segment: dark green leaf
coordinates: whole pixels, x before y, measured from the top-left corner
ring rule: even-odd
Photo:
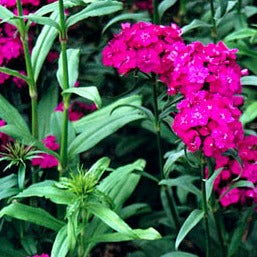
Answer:
[[[15,70],[8,68],[4,67],[0,67],[0,72],[13,76],[17,77],[23,80],[27,83],[29,83],[29,79],[25,76],[23,75],[19,72]]]
[[[110,14],[118,11],[122,9],[122,3],[121,3],[117,1],[107,0],[105,1],[100,1],[94,2],[87,6],[86,8],[79,12],[73,15],[72,15],[68,18],[66,23],[67,27],[69,27],[73,25],[82,20],[86,19],[90,17],[96,17]]]
[[[118,15],[109,21],[105,26],[102,31],[103,34],[109,27],[118,22],[125,20],[145,21],[149,21],[150,20],[148,12],[144,12],[140,13],[126,13],[119,15]]]
[[[210,28],[213,26],[200,20],[194,19],[196,20],[193,20],[190,24],[186,25],[183,27],[182,28],[182,33],[184,34],[194,29],[199,28]]]
[[[26,221],[51,229],[55,231],[57,231],[63,226],[63,222],[60,221],[55,218],[47,212],[44,210],[40,208],[31,207],[20,203],[12,203],[12,204],[8,206],[3,208],[0,212],[0,218],[4,216],[5,215],[18,219]]]
[[[171,252],[163,255],[160,257],[197,257],[199,256],[190,253],[178,251],[176,252]]]
[[[158,9],[159,15],[160,19],[161,19],[164,13],[178,1],[176,0],[164,0],[159,4]]]
[[[220,168],[218,169],[217,169],[205,183],[206,193],[206,200],[208,201],[210,198],[213,188],[214,182],[217,177],[221,172],[223,169],[224,168]]]

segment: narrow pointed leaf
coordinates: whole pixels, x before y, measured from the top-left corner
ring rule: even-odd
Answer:
[[[161,257],[198,257],[197,255],[185,252],[177,251],[175,252],[173,252],[162,255]]]
[[[177,2],[177,0],[164,0],[159,4],[158,9],[160,19],[162,18],[163,14]]]
[[[108,208],[100,204],[96,203],[88,203],[88,209],[92,214],[96,216],[100,219],[110,227],[116,231],[120,233],[128,236],[132,239],[138,239],[138,237],[129,226],[129,225],[124,222],[115,212]]]
[[[75,24],[80,21],[88,18],[91,17],[107,15],[118,11],[122,9],[122,3],[121,3],[117,1],[108,0],[104,1],[100,1],[94,2],[89,5],[84,9],[81,11],[73,15],[72,15],[68,18],[66,23],[67,27],[69,27]]]
[[[12,203],[12,204],[8,206],[3,208],[0,212],[0,218],[4,216],[5,215],[18,219],[26,221],[51,229],[55,231],[57,231],[65,224],[59,220],[58,220],[44,210],[40,208],[31,207],[20,203]]]
[[[80,49],[67,49],[68,67],[69,86],[70,88],[74,86],[78,78],[79,66]],[[59,57],[57,75],[57,79],[59,84],[63,89],[63,71],[62,56],[62,52]]]
[[[25,82],[29,83],[29,79],[25,76],[23,75],[19,72],[15,70],[8,68],[4,67],[0,67],[0,72],[16,77],[17,77],[25,81]]]
[[[220,168],[216,170],[215,171],[210,178],[209,177],[205,184],[206,192],[206,200],[208,201],[210,198],[213,188],[214,182],[217,177],[221,172],[223,169],[224,168]]]
[[[55,239],[52,249],[51,253],[51,257],[66,257],[68,253],[69,249],[68,248],[67,229],[67,225],[64,225],[59,231]]]
[[[194,210],[193,210],[184,223],[181,228],[175,242],[175,247],[177,250],[180,244],[187,235],[201,220],[204,216],[204,212],[202,210],[196,209]]]
[[[93,86],[91,87],[72,87],[63,91],[62,94],[73,93],[91,101],[95,103],[98,109],[100,109],[102,103],[100,95],[97,88]]]

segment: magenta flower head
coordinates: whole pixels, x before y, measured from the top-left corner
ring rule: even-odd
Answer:
[[[58,160],[53,156],[49,154],[45,153],[41,153],[36,157],[32,159],[32,165],[35,166],[39,166],[44,169],[46,168],[50,168],[58,166]],[[56,141],[56,140],[55,136],[51,135],[49,135],[44,139],[42,141],[46,147],[47,148],[55,151],[59,149],[59,145]]]
[[[114,35],[114,37],[103,50],[103,64],[106,66],[111,66],[117,69],[120,74],[126,74],[129,72],[137,69],[142,72],[147,73],[152,72],[156,74],[161,74],[167,70],[167,68],[171,68],[173,62],[177,55],[176,51],[185,46],[181,37],[181,29],[176,24],[172,24],[169,26],[156,25],[149,22],[139,22],[132,25],[129,23],[125,23],[121,25],[122,31],[118,34]],[[168,59],[169,61],[168,66],[166,65]]]

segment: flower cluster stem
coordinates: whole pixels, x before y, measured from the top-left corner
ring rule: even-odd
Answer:
[[[38,139],[38,120],[37,95],[37,91],[36,82],[34,78],[34,73],[31,60],[28,43],[28,32],[24,19],[20,19],[20,37],[23,47],[25,60],[27,76],[29,80],[28,87],[29,85],[29,93],[31,101],[31,118],[32,122],[31,126],[32,136]],[[18,15],[22,17],[23,15],[23,10],[21,2],[21,0],[17,0],[16,4],[17,4]]]
[[[205,234],[205,243],[206,253],[206,257],[210,257],[210,236],[209,231],[208,214],[208,207],[206,195],[206,189],[205,185],[206,181],[205,176],[205,160],[203,156],[202,159],[201,167],[202,183],[201,182],[202,189],[202,203],[204,215]]]
[[[210,0],[211,13],[212,21],[212,32],[213,42],[216,43],[217,43],[218,34],[217,31],[217,26],[215,18],[214,0]]]
[[[154,24],[158,24],[160,23],[160,19],[158,9],[158,0],[153,0],[153,22]]]
[[[152,89],[153,95],[153,103],[154,111],[155,121],[154,125],[156,134],[156,138],[158,153],[158,157],[159,167],[161,179],[165,178],[163,167],[163,157],[161,139],[161,127],[159,115],[158,98],[157,90],[158,86],[158,82],[157,78],[154,74],[153,77]],[[178,212],[176,207],[175,200],[173,196],[172,191],[169,192],[167,187],[164,188],[166,198],[167,198],[170,210],[177,230],[178,230],[180,226],[179,221]]]
[[[217,211],[213,213],[215,221],[215,223],[216,227],[219,240],[221,249],[222,256],[227,256],[226,253],[226,248],[224,242],[224,240],[222,232],[222,228],[220,213],[221,212]]]
[[[61,46],[62,69],[63,76],[63,80],[62,82],[63,86],[63,90],[64,90],[68,89],[69,85],[68,61],[67,56],[67,31],[65,23],[65,13],[63,0],[59,0],[59,4],[60,26],[60,34],[59,38]],[[70,95],[64,94],[63,97],[63,101],[64,109],[63,113],[62,130],[61,140],[60,155],[60,160],[58,169],[59,169],[60,174],[63,174],[66,169],[67,165],[68,153],[67,147],[68,135],[68,112],[70,101]]]

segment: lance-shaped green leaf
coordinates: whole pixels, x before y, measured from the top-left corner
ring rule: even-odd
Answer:
[[[240,120],[243,124],[244,125],[254,120],[257,116],[257,101],[252,102],[250,105],[248,105],[246,109],[243,113],[240,118]]]
[[[111,26],[116,23],[125,20],[144,21],[148,21],[150,20],[149,13],[147,12],[143,12],[139,13],[127,13],[121,14],[115,17],[108,22],[103,29],[102,32],[103,33]]]
[[[134,239],[134,238],[129,236],[122,233],[105,233],[107,234],[99,235],[98,235],[94,237],[90,240],[92,243],[109,242],[116,242],[129,241]],[[161,236],[156,230],[152,228],[147,228],[149,229],[134,229],[132,230],[135,235],[137,235],[138,239],[147,240],[153,240],[160,239],[161,237]]]
[[[58,31],[53,27],[51,27],[47,25],[48,26],[44,26],[39,35],[37,38],[34,48],[33,48],[31,57],[32,65],[34,72],[34,78],[36,82],[37,80],[43,64],[52,46],[54,41],[58,35]],[[54,11],[50,16],[49,18],[55,21],[58,21],[59,17],[59,15],[58,11]]]
[[[185,252],[179,251],[175,251],[177,252],[173,252],[167,253],[161,256],[162,257],[198,257],[197,255]]]
[[[70,88],[74,86],[78,78],[79,68],[79,62],[80,50],[78,49],[67,49],[68,67],[69,85],[68,85]],[[58,63],[57,78],[59,84],[63,89],[63,65],[62,52],[59,57]]]
[[[10,197],[18,193],[19,191],[19,190],[17,186],[17,175],[15,174],[11,174],[11,175],[4,177],[0,179],[0,200]]]
[[[253,37],[257,35],[257,30],[255,29],[246,28],[242,29],[238,31],[236,31],[228,35],[224,40],[225,41],[229,41],[238,40],[246,38]]]
[[[164,13],[178,1],[176,0],[164,0],[159,4],[158,9],[159,15],[160,19],[161,19]]]
[[[122,234],[126,235],[132,239],[138,239],[138,237],[133,231],[128,224],[123,221],[115,212],[101,204],[89,202],[87,206],[88,211],[99,218],[100,219],[106,224],[114,230]]]
[[[67,225],[64,225],[59,231],[55,239],[52,249],[51,253],[51,257],[66,257],[69,250],[68,246],[67,231]]]
[[[113,109],[120,105],[130,103],[128,104],[139,105],[141,104],[141,98],[137,95],[121,99],[110,105],[94,112],[81,119],[77,122],[74,122],[73,124],[77,132],[83,132],[77,136],[69,146],[69,153],[70,157],[85,151],[89,149],[94,146],[103,139],[115,132],[120,128],[132,121],[144,118],[144,115],[138,110],[134,108],[130,107],[121,107],[112,112]]]
[[[63,190],[58,188],[54,186],[56,182],[57,181],[48,180],[41,182],[32,185],[14,197],[16,198],[20,198],[33,197],[37,196],[38,197],[44,197],[55,203],[59,204],[63,204],[67,205],[71,203],[74,197],[73,193],[66,190]]]
[[[184,34],[194,29],[198,28],[202,28],[206,27],[207,28],[211,28],[212,26],[213,25],[204,22],[200,20],[194,19],[196,20],[193,20],[190,24],[186,25],[183,27],[182,28],[182,33]]]
[[[27,19],[31,21],[41,25],[45,25],[56,28],[58,32],[59,30],[60,32],[60,27],[58,23],[53,19],[46,17],[44,17],[36,15],[29,15],[21,17],[23,19]]]
[[[12,204],[8,206],[3,208],[0,212],[0,218],[6,215],[17,219],[26,221],[51,229],[55,231],[58,231],[64,224],[63,222],[55,218],[43,209],[29,206],[19,203],[12,203]]]
[[[95,103],[98,109],[100,109],[102,103],[100,95],[97,88],[93,86],[89,87],[72,87],[67,89],[62,92],[62,94],[69,94],[73,93],[91,101]]]
[[[93,177],[94,175],[95,180],[98,181],[99,181],[103,174],[109,166],[110,164],[110,159],[108,157],[104,157],[100,159],[95,163],[94,163],[88,171],[88,173],[90,173]]]
[[[179,150],[181,151],[171,151],[166,153],[164,157],[167,158],[167,159],[164,165],[164,172],[167,177],[169,173],[170,172],[173,165],[176,161],[182,157],[186,156],[185,155],[185,151],[183,150]]]
[[[15,15],[9,10],[2,5],[0,5],[0,19],[2,20],[1,23],[4,22],[10,23],[11,24],[17,27],[18,27],[19,24],[17,20],[11,19],[15,17]]]
[[[88,5],[86,8],[79,12],[73,15],[72,15],[67,19],[66,26],[69,27],[73,25],[82,20],[86,19],[90,17],[96,17],[111,14],[118,11],[122,9],[122,3],[117,1],[107,0],[105,1],[100,1],[94,2]]]
[[[180,244],[186,236],[201,220],[204,216],[204,212],[202,210],[196,209],[192,211],[186,220],[183,224],[179,232],[175,242],[175,247],[177,250]]]
[[[211,176],[205,183],[206,193],[206,200],[207,202],[210,198],[213,188],[214,182],[217,177],[221,172],[223,169],[224,168],[220,168],[216,170],[215,171]]]
[[[29,83],[29,81],[28,77],[27,77],[23,75],[19,72],[15,70],[4,67],[0,67],[0,72],[13,76],[14,76],[23,80],[28,83]]]
[[[7,123],[16,127],[21,130],[25,131],[26,133],[30,133],[27,124],[16,108],[9,103],[1,94],[0,97],[0,117],[6,121]]]
[[[251,75],[249,76],[245,76],[241,78],[241,83],[242,85],[253,86],[257,86],[257,76]]]
[[[196,186],[192,184],[193,181],[197,179],[197,177],[195,177],[188,175],[184,175],[177,178],[169,179],[160,180],[159,185],[163,185],[172,186],[170,187],[176,186],[182,188],[186,191],[190,192],[196,195],[200,198],[201,196],[201,192]]]

